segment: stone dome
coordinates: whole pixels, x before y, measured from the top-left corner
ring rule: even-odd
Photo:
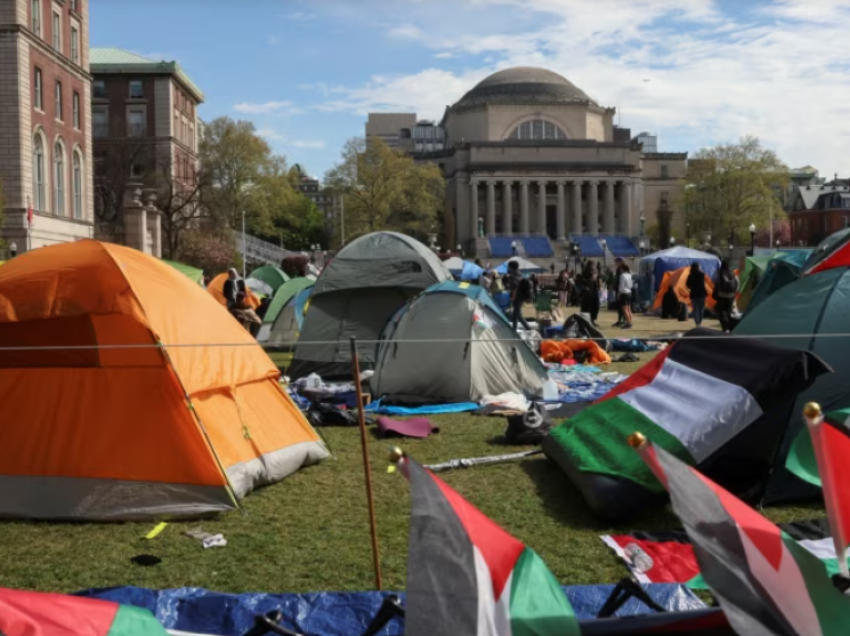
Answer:
[[[496,72],[484,79],[468,92],[455,104],[455,108],[487,105],[565,104],[570,103],[586,103],[597,105],[589,96],[561,75],[546,69],[534,67],[515,67]]]

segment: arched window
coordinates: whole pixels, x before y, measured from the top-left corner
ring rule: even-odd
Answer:
[[[82,160],[79,152],[75,150],[73,154],[73,218],[78,219],[82,219],[83,202],[83,187]]]
[[[65,172],[64,149],[61,142],[57,141],[54,148],[54,173],[53,177],[54,189],[54,206],[53,213],[60,216],[65,216]]]
[[[35,209],[43,211],[46,210],[45,189],[45,156],[43,140],[40,134],[36,134],[33,139],[32,169],[33,175],[33,200],[32,204]]]
[[[567,136],[561,129],[552,123],[541,119],[532,119],[524,122],[515,128],[507,139],[534,140],[566,140]]]

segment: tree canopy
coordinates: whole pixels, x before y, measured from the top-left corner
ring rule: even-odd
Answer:
[[[326,182],[342,200],[344,207],[344,234],[347,241],[369,232],[390,230],[406,233],[424,240],[430,234],[438,231],[440,217],[444,209],[445,182],[439,167],[433,164],[418,164],[407,154],[390,148],[381,139],[352,138],[344,145],[340,163],[327,173]],[[341,227],[335,227],[335,236],[339,238]]]
[[[715,241],[748,244],[750,240],[749,225],[754,224],[758,230],[768,227],[771,215],[775,221],[785,217],[780,197],[787,187],[789,179],[789,170],[773,151],[764,148],[757,137],[743,137],[736,143],[723,144],[698,151],[690,161],[683,194],[683,207],[686,212],[691,236],[700,240],[709,233]]]

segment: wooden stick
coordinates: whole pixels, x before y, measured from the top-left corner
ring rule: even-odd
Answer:
[[[360,373],[356,337],[350,338],[352,364],[357,402],[358,416],[367,493],[369,512],[372,548],[376,590],[382,590],[382,581],[374,504],[371,475],[370,461],[368,451],[368,443]]]

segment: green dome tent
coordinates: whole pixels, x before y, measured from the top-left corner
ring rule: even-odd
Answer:
[[[248,279],[253,278],[267,284],[275,292],[290,279],[284,271],[277,267],[273,266],[263,266],[249,273]]]
[[[265,342],[268,338],[273,325],[277,319],[282,310],[298,292],[308,287],[312,287],[316,282],[312,280],[304,277],[298,277],[287,281],[281,286],[277,290],[269,306],[265,315],[262,327],[258,335],[258,342]]]
[[[169,265],[182,273],[202,287],[204,286],[204,277],[203,270],[177,262],[163,259],[163,262]]]
[[[793,252],[779,253],[769,260],[756,285],[749,293],[746,304],[742,307],[739,298],[739,309],[745,312],[751,310],[760,304],[767,298],[780,289],[799,278],[802,274],[802,268],[812,250],[798,250]]]
[[[779,451],[781,457],[787,455],[792,442],[802,427],[801,407],[810,400],[819,403],[825,412],[850,407],[850,338],[829,336],[846,332],[847,317],[850,313],[850,269],[841,267],[797,279],[778,290],[748,311],[734,331],[735,335],[749,335],[756,336],[790,349],[806,350],[817,354],[833,369],[833,373],[822,376],[800,396],[791,416],[786,437]],[[778,501],[804,497],[812,493],[811,487],[798,480],[782,469],[783,474],[776,477],[774,491],[766,493],[766,501]],[[771,335],[786,336],[771,339]]]
[[[737,300],[737,304],[740,311],[744,312],[747,308],[754,292],[766,270],[770,261],[773,257],[769,255],[764,256],[759,255],[746,257],[744,267],[740,277],[739,292],[739,296]]]

